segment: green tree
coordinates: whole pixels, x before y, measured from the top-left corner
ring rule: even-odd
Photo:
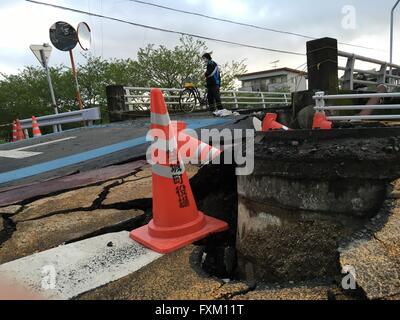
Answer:
[[[203,87],[205,83],[203,62],[201,56],[209,50],[204,41],[195,40],[191,37],[183,36],[180,40],[180,44],[171,49],[161,46],[156,49],[154,45],[150,45],[138,51],[138,67],[142,76],[147,82],[148,87],[180,88],[186,80],[191,80],[196,86]],[[221,64],[222,84],[221,86],[223,90],[234,90],[236,75],[246,72],[246,67],[243,61],[233,61],[229,63]]]
[[[180,88],[186,80],[190,80],[200,87],[204,87],[204,67],[201,57],[203,53],[208,51],[205,42],[184,36],[180,39],[180,43],[172,49],[162,46],[149,45],[139,50],[137,54],[137,59],[105,59],[88,54],[83,55],[85,61],[78,66],[78,77],[83,102],[86,107],[101,106],[103,121],[107,119],[106,85],[120,85],[138,87],[149,87]],[[0,80],[0,138],[9,138],[12,129],[1,125],[9,123],[18,118],[22,119],[31,117],[32,115],[41,116],[53,113],[46,75],[42,67],[27,66],[22,71],[15,75],[0,74],[4,78]],[[54,89],[60,112],[79,109],[75,99],[75,85],[70,68],[62,65],[50,68]],[[246,68],[243,61],[237,62],[233,61],[221,65],[222,75],[222,89],[231,90],[235,88],[235,75],[246,72]]]

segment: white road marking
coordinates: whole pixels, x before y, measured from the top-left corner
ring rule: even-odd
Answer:
[[[136,272],[150,263],[160,258],[163,255],[147,249],[129,237],[129,232],[125,231],[117,233],[112,233],[61,246],[0,265],[0,279],[8,279],[28,288],[37,293],[44,298],[51,299],[70,299]],[[112,247],[107,245],[112,242]]]
[[[73,139],[77,138],[75,136],[73,137],[69,137],[51,141],[25,147],[9,150],[0,150],[0,157],[10,158],[15,159],[22,159],[35,156],[42,154],[44,153],[42,152],[32,152],[22,151],[29,149],[42,146],[56,143]]]
[[[56,140],[51,141],[38,144],[25,147],[16,149],[13,149],[17,151],[24,150],[41,146],[52,144],[56,143],[73,139],[78,138],[75,136],[71,137],[69,137]]]
[[[21,159],[35,156],[43,153],[39,152],[29,152],[13,150],[0,150],[0,157],[2,157],[14,159]]]

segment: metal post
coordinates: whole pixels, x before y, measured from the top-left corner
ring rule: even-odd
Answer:
[[[48,85],[49,83],[49,88],[51,96],[52,102],[54,109],[55,114],[58,114],[58,109],[56,100],[52,83],[51,77],[46,58],[45,57],[44,50],[40,50],[40,53],[41,59],[47,75]],[[53,132],[55,133],[59,131],[60,131],[61,133],[62,129],[61,125],[53,125]]]
[[[75,64],[72,50],[69,50],[70,57],[71,61],[72,71],[75,82],[76,88],[76,98],[78,102],[81,111],[83,108],[83,104],[81,98],[79,86]]]
[[[315,96],[315,100],[316,108],[315,108],[317,112],[324,112],[319,109],[325,107],[325,102],[324,98],[325,92],[321,91],[323,92],[316,92]]]
[[[391,22],[390,31],[390,63],[392,64],[393,62],[393,38],[394,20],[394,12],[396,8],[400,2],[400,0],[397,0],[391,11],[391,19],[390,24]],[[390,75],[392,75],[392,66],[390,68]]]

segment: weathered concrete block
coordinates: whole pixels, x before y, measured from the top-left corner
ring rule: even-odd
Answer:
[[[10,215],[14,214],[19,210],[20,210],[22,206],[18,205],[10,205],[12,206],[2,207],[0,209],[0,214],[5,214]]]
[[[311,212],[295,210],[286,210],[279,207],[240,198],[239,203],[237,244],[239,271],[247,280],[259,280],[271,283],[280,282],[301,281],[332,276],[339,272],[337,245],[339,238],[351,235],[360,224],[351,219],[344,216],[333,217],[323,212]]]
[[[255,168],[252,175],[238,177],[238,189],[239,199],[237,243],[239,272],[249,279],[271,282],[308,280],[340,274],[338,247],[339,241],[364,228],[370,218],[377,214],[385,199],[390,179],[399,178],[400,169],[396,164],[400,157],[398,143],[398,129],[391,131],[369,129],[368,130],[342,130],[316,131],[306,130],[270,133],[264,135],[255,148]]]
[[[301,210],[313,211],[327,214],[330,213],[337,213],[356,216],[365,216],[379,208],[382,202],[383,196],[386,192],[387,184],[383,181],[342,179],[334,180],[303,180],[287,179],[279,177],[273,177],[253,175],[245,177],[238,177],[239,181],[238,188],[239,194],[247,199],[267,203],[274,203],[279,206]]]

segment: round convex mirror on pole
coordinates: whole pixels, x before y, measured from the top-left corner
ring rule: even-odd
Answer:
[[[75,48],[78,42],[78,35],[76,30],[69,24],[65,22],[60,21],[53,24],[50,28],[50,39],[53,45],[58,49],[62,51],[69,51],[72,69],[73,78],[74,78],[76,86],[76,98],[78,102],[79,106],[82,111],[83,105],[80,93],[79,86],[74,58],[72,50]]]
[[[90,49],[91,45],[91,30],[87,23],[83,22],[80,22],[77,29],[78,35],[78,41],[80,45],[81,48],[86,51]]]

